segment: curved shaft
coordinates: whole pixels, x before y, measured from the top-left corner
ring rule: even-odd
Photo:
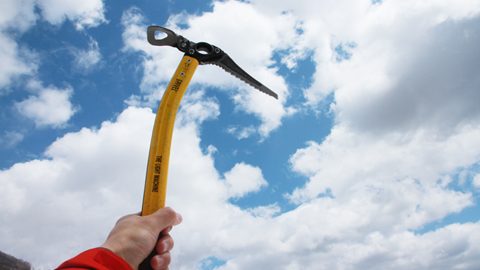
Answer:
[[[148,160],[142,211],[141,215],[148,215],[165,206],[168,170],[171,143],[176,115],[182,98],[195,71],[199,63],[195,58],[185,55],[182,59],[163,96],[157,112],[152,134]]]

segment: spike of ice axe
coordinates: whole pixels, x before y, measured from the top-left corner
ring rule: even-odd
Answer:
[[[180,102],[195,71],[198,65],[207,64],[211,64],[216,65],[260,91],[278,99],[278,95],[258,81],[237,65],[224,51],[217,47],[205,42],[193,42],[180,35],[175,34],[174,32],[166,28],[159,26],[149,26],[147,30],[147,37],[150,44],[157,46],[170,46],[175,47],[185,54],[184,55],[177,68],[163,96],[156,115],[152,135],[148,159],[144,193],[142,209],[141,215],[148,215],[165,206],[168,168],[170,149],[174,123]],[[142,264],[140,269],[150,269],[149,262],[150,258],[147,258]],[[157,40],[156,33],[162,33],[167,36]]]

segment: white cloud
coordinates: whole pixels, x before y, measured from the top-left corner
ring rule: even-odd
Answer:
[[[254,134],[255,132],[255,127],[253,126],[242,127],[238,126],[231,126],[225,131],[230,134],[234,136],[239,140],[248,138]]]
[[[246,209],[246,211],[250,212],[253,216],[258,217],[262,217],[267,218],[272,217],[281,213],[281,209],[279,205],[275,203],[274,204],[262,206]]]
[[[283,265],[277,263],[277,267],[288,269],[411,269],[475,269],[479,264],[478,255],[479,249],[474,243],[479,236],[473,232],[479,228],[478,223],[461,225],[455,224],[424,235],[416,235],[410,232],[405,232],[387,236],[375,232],[363,236],[361,240],[355,243],[344,243],[338,242],[324,247],[318,246],[325,251],[319,254],[301,247],[299,252],[306,251],[302,261],[287,262]]]
[[[0,3],[0,29],[3,30],[7,28],[16,29],[23,31],[30,27],[36,21],[37,17],[34,11],[34,6],[35,0],[5,0]]]
[[[478,174],[474,176],[473,181],[473,185],[476,189],[480,189],[480,174]]]
[[[257,11],[249,4],[236,1],[214,2],[212,11],[197,15],[176,14],[171,16],[165,26],[195,42],[204,41],[214,44],[227,51],[230,56],[244,69],[257,79],[278,93],[280,97],[278,101],[259,92],[215,66],[203,66],[198,68],[192,82],[224,89],[231,91],[231,95],[238,108],[260,118],[262,122],[258,131],[261,136],[266,137],[273,130],[281,126],[281,119],[292,111],[284,105],[289,94],[286,83],[282,77],[277,74],[277,70],[268,66],[274,63],[273,58],[275,50],[285,50],[291,47],[290,41],[296,37],[296,21],[287,14],[268,16]],[[133,8],[124,13],[122,20],[125,29],[123,36],[126,49],[145,53],[146,57],[143,63],[144,75],[141,88],[146,93],[154,92],[163,87],[173,73],[182,55],[179,51],[173,48],[159,48],[146,43],[146,26],[143,22],[143,16],[138,9]],[[176,25],[181,23],[189,26],[181,29]]]
[[[12,148],[14,147],[24,139],[24,134],[20,133],[22,132],[12,131],[6,131],[2,133],[4,134],[0,134],[0,148]]]
[[[52,24],[60,24],[67,19],[72,21],[77,29],[80,30],[86,27],[94,27],[106,22],[104,15],[104,5],[102,0],[88,0],[80,1],[70,0],[66,1],[44,0],[37,0],[43,17]]]
[[[8,169],[0,171],[0,212],[5,221],[0,226],[0,250],[15,254],[30,261],[40,268],[51,269],[63,259],[91,246],[100,244],[109,228],[120,215],[129,212],[136,212],[140,209],[149,139],[155,115],[150,110],[129,107],[113,122],[106,121],[97,129],[84,128],[77,132],[69,133],[55,141],[45,152],[45,158],[17,164]],[[197,124],[199,120],[180,115],[186,121],[180,121],[174,133],[168,202],[181,211],[185,218],[192,220],[191,226],[200,226],[205,219],[197,214],[207,211],[225,211],[229,208],[237,209],[229,205],[224,210],[224,203],[228,198],[226,188],[213,166],[213,160],[210,154],[203,154],[199,145],[198,128]],[[202,111],[212,110],[208,115],[214,115],[216,110],[207,101],[198,103],[206,106]],[[40,250],[37,243],[46,243]],[[28,217],[29,223],[22,222]],[[190,114],[182,110],[181,114]],[[58,253],[63,248],[66,252]]]
[[[260,168],[240,163],[222,178],[216,169],[212,150],[205,153],[201,150],[199,129],[202,122],[219,116],[219,106],[216,100],[205,98],[199,90],[186,97],[188,106],[183,106],[174,132],[167,202],[184,215],[184,223],[173,231],[176,244],[173,255],[173,269],[198,269],[202,261],[214,257],[226,262],[220,269],[476,269],[480,264],[480,223],[451,224],[421,235],[415,231],[473,204],[472,192],[449,189],[454,173],[479,162],[480,130],[478,110],[472,106],[476,97],[474,76],[467,72],[476,70],[476,51],[472,49],[478,34],[475,17],[479,1],[388,1],[372,7],[371,1],[343,1],[302,2],[256,1],[240,3],[229,1],[216,4],[210,14],[183,17],[191,26],[181,32],[194,40],[205,39],[224,48],[232,48],[232,57],[254,74],[281,80],[269,67],[271,43],[285,40],[274,35],[279,17],[289,19],[277,26],[284,27],[288,37],[299,19],[304,31],[294,43],[299,54],[309,47],[316,62],[315,81],[305,94],[313,107],[327,94],[334,93],[335,126],[328,137],[320,143],[312,142],[291,157],[292,169],[308,177],[307,183],[290,194],[290,198],[298,204],[297,208],[280,214],[277,205],[260,205],[250,209],[241,209],[228,201],[259,189],[266,183]],[[128,108],[113,122],[105,122],[98,129],[88,128],[63,136],[48,148],[43,159],[20,163],[0,172],[0,216],[6,217],[0,225],[0,249],[20,256],[48,269],[61,260],[83,249],[102,242],[109,227],[120,214],[139,211],[148,145],[154,114],[147,109]],[[169,78],[181,56],[173,49],[165,50],[146,45],[142,17],[131,10],[124,15],[126,47],[146,53],[144,87],[157,92]],[[202,66],[197,75],[200,82],[212,86],[211,77],[216,76],[215,86],[238,85],[226,74]],[[251,31],[260,45],[251,55],[241,56],[244,49],[234,42],[247,35],[242,31]],[[337,62],[334,47],[345,42],[356,42],[351,59]],[[261,101],[239,103],[250,99],[235,91],[238,106],[267,106]],[[266,131],[275,126],[280,110],[270,115],[264,114]],[[229,22],[243,22],[233,26],[219,22],[224,14]],[[294,56],[285,60],[292,68],[297,60]],[[433,46],[431,42],[442,44],[444,51]],[[171,27],[181,17],[171,17]],[[410,79],[411,89],[401,84]],[[233,33],[221,28],[236,27]],[[458,38],[445,43],[442,38]],[[460,51],[456,59],[453,50]]]
[[[73,63],[76,68],[81,71],[89,71],[93,69],[101,60],[102,56],[99,49],[98,43],[92,38],[89,42],[88,49],[84,50],[80,49],[74,49],[72,52],[74,57],[74,61]]]
[[[2,59],[2,65],[0,65],[0,94],[4,87],[8,86],[15,78],[21,75],[25,75],[30,74],[36,69],[36,64],[32,56],[30,64],[27,64],[26,61],[22,55],[22,50],[18,48],[18,44],[8,36],[0,32],[0,59]]]
[[[476,163],[479,154],[476,146],[480,146],[480,127],[467,127],[447,138],[434,138],[432,134],[427,132],[419,132],[409,137],[409,134],[386,136],[382,138],[366,135],[362,136],[346,128],[337,126],[322,144],[310,143],[306,148],[298,150],[291,159],[294,170],[310,177],[310,181],[304,188],[298,189],[293,193],[293,198],[300,200],[314,198],[330,187],[336,195],[348,194],[349,189],[354,188],[356,184],[361,185],[384,182],[395,182],[409,177],[418,180],[424,185],[430,187],[440,184],[445,185],[440,179],[444,176],[455,172],[457,168],[464,168]]]
[[[63,127],[75,113],[78,110],[72,104],[70,100],[73,93],[73,89],[69,87],[61,89],[51,86],[45,88],[37,83],[36,83],[34,87],[39,87],[36,94],[30,96],[25,100],[15,103],[15,106],[19,113],[35,122],[36,126],[41,127],[47,126],[56,127]]]
[[[0,249],[28,260],[43,269],[51,269],[62,260],[83,248],[100,244],[115,219],[126,212],[137,212],[141,204],[141,192],[150,131],[154,116],[149,110],[130,108],[120,114],[116,122],[104,122],[98,130],[85,128],[75,133],[69,133],[56,141],[45,152],[46,158],[17,164],[8,169],[0,172],[0,211],[3,218],[0,232],[2,241]],[[39,243],[44,243],[41,248],[34,248]],[[59,253],[59,248],[67,251]],[[25,250],[36,250],[31,253]]]
[[[404,229],[417,226],[430,215],[440,216],[446,211],[457,210],[470,201],[468,195],[457,192],[447,192],[439,187],[425,191],[416,181],[406,179],[393,186],[380,184],[359,189],[340,200],[326,197],[312,200],[289,212],[278,214],[278,206],[270,205],[243,210],[229,203],[229,197],[255,190],[265,181],[259,169],[245,164],[237,165],[223,181],[215,168],[213,156],[202,153],[198,131],[200,123],[193,119],[176,126],[173,139],[167,202],[184,215],[184,222],[173,231],[176,244],[172,266],[176,269],[197,269],[202,261],[213,256],[227,262],[219,269],[247,269],[271,267],[277,269],[359,269],[363,268],[376,269],[428,269],[431,264],[445,270],[460,264],[476,266],[478,255],[478,224],[452,225],[424,235],[416,235]],[[141,204],[143,181],[149,139],[154,116],[150,110],[130,107],[120,114],[114,122],[105,122],[97,129],[84,128],[77,132],[67,134],[52,144],[45,152],[45,158],[17,164],[0,172],[0,212],[5,221],[0,225],[1,249],[31,261],[38,267],[50,269],[64,259],[84,249],[100,244],[116,218],[127,212],[137,212]],[[425,205],[422,200],[433,202],[432,197],[438,199],[433,205],[443,205],[432,212],[433,206]],[[423,196],[418,207],[411,203]],[[421,247],[421,256],[417,256],[418,251],[411,247]],[[437,261],[440,253],[442,265]],[[179,117],[188,113],[182,110]]]
[[[439,134],[449,130],[453,130],[460,125],[478,123],[480,113],[474,100],[480,99],[477,89],[480,85],[480,81],[473,70],[480,68],[479,62],[480,56],[477,52],[476,45],[480,41],[479,20],[480,19],[448,20],[429,28],[423,29],[421,33],[414,34],[414,36],[425,34],[420,38],[406,40],[410,45],[400,49],[400,44],[385,49],[389,51],[384,67],[373,66],[372,73],[380,75],[383,79],[383,83],[375,85],[367,85],[361,82],[356,85],[343,85],[346,81],[341,82],[338,90],[336,109],[341,120],[357,128],[371,132],[377,132],[415,129],[420,126],[424,128],[434,128]],[[361,69],[366,60],[359,56],[350,66],[343,70],[348,75]],[[404,59],[401,63],[395,64],[387,59],[396,59],[395,53]],[[359,92],[363,92],[369,98],[361,98]],[[358,47],[359,53],[366,49]]]
[[[479,114],[474,101],[479,98],[477,89],[480,83],[472,71],[477,69],[479,55],[475,49],[478,35],[478,19],[474,19],[480,10],[479,3],[474,1],[455,2],[443,1],[427,1],[418,6],[413,2],[390,2],[372,7],[369,1],[358,1],[352,6],[344,6],[350,1],[343,1],[334,4],[326,2],[318,3],[317,9],[310,6],[308,10],[304,10],[305,5],[298,3],[298,8],[291,6],[293,15],[304,18],[304,39],[314,51],[314,58],[317,64],[313,85],[305,92],[310,104],[316,104],[329,93],[334,93],[335,103],[332,107],[336,118],[335,126],[328,137],[320,144],[312,142],[306,147],[298,150],[291,160],[293,169],[310,178],[304,187],[296,188],[288,197],[297,204],[331,194],[339,201],[357,200],[366,188],[368,197],[375,198],[376,194],[390,194],[390,199],[382,203],[404,217],[394,225],[401,229],[413,229],[458,211],[473,203],[470,193],[453,192],[447,185],[451,181],[440,181],[447,175],[478,162],[479,148],[471,146],[480,144]],[[338,62],[335,58],[335,47],[343,42],[354,42],[351,60]],[[345,13],[350,23],[343,22],[335,16],[339,13]],[[330,13],[325,16],[312,17],[312,10]],[[394,197],[393,189],[411,196],[399,198]],[[257,1],[259,6],[269,1]],[[286,6],[276,6],[282,10]],[[450,207],[442,208],[447,203]],[[418,183],[413,186],[410,181]]]
[[[425,114],[420,108],[432,101],[431,106],[444,105],[442,101],[455,96],[453,104],[446,109],[452,109],[453,117],[458,115],[456,104],[458,99],[464,101],[475,96],[465,82],[476,80],[474,75],[456,73],[448,69],[453,65],[460,67],[469,66],[474,71],[478,56],[474,51],[477,35],[475,20],[469,21],[478,15],[480,8],[479,1],[424,1],[420,4],[415,1],[386,1],[379,5],[372,5],[370,0],[354,1],[318,1],[314,3],[307,1],[277,4],[277,1],[261,0],[251,2],[263,12],[281,12],[288,9],[294,17],[302,21],[303,34],[300,41],[295,45],[298,50],[307,49],[313,51],[313,56],[316,66],[313,85],[304,93],[311,104],[317,104],[330,93],[334,92],[339,116],[351,120],[364,117],[369,121],[378,109],[369,106],[381,104],[380,98],[387,102],[381,109],[388,110],[383,115],[392,117],[402,115],[399,108],[391,104],[398,99],[403,100],[400,104],[410,105],[402,112],[409,114]],[[438,83],[431,88],[440,87],[435,98],[431,96],[432,90],[422,91],[418,101],[407,104],[407,99],[416,93],[415,89],[422,87],[420,79],[428,77],[439,79]],[[350,61],[337,62],[335,55],[336,46],[352,42],[356,44]],[[456,96],[449,89],[461,88],[465,94]],[[366,113],[370,118],[365,117]]]
[[[2,65],[0,65],[0,95],[5,87],[9,86],[12,81],[19,76],[30,74],[36,70],[36,61],[34,61],[34,55],[22,48],[19,48],[19,46],[11,35],[7,34],[7,30],[13,30],[24,31],[36,22],[36,16],[34,12],[34,4],[33,0],[5,0],[0,3],[0,59],[2,59]]]
[[[261,169],[244,163],[237,163],[232,169],[224,174],[225,179],[225,183],[227,187],[228,193],[232,198],[240,198],[251,192],[255,192],[268,185],[262,174]]]
[[[180,105],[180,109],[185,113],[180,114],[178,120],[179,124],[184,124],[192,122],[199,124],[207,120],[216,119],[220,113],[220,109],[218,101],[213,98],[209,97],[205,97],[204,91],[196,91],[193,89],[186,93]]]
[[[0,91],[4,91],[18,76],[25,75],[30,75],[35,74],[38,64],[35,53],[30,51],[26,48],[21,47],[17,42],[18,36],[12,33],[17,32],[21,34],[32,27],[40,16],[35,11],[37,7],[44,19],[53,24],[57,25],[62,23],[67,19],[73,22],[78,31],[86,27],[93,27],[105,22],[103,0],[73,1],[36,0],[5,0],[0,3],[0,59],[2,59],[2,64],[0,67]],[[83,59],[78,62],[81,65],[94,62],[99,56],[94,50],[83,55]]]

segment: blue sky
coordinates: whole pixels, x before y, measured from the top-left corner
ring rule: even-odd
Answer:
[[[477,269],[480,265],[479,233],[480,147],[480,82],[479,78],[480,4],[477,0],[455,1],[375,1],[272,1],[91,1],[55,3],[49,0],[4,1],[0,13],[0,105],[0,250],[30,261],[38,269],[50,269],[63,260],[87,248],[100,245],[117,217],[140,210],[148,145],[155,112],[161,95],[182,55],[174,48],[150,46],[146,40],[146,26],[153,24],[165,26],[195,41],[207,41],[220,47],[252,75],[279,94],[279,101],[255,90],[215,66],[199,66],[178,114],[173,141],[167,203],[184,216],[184,223],[173,231],[176,245],[173,257],[173,269]]]

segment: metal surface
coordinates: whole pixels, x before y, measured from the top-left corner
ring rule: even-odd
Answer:
[[[200,42],[196,43],[191,41],[180,35],[175,34],[174,32],[166,28],[159,26],[149,26],[147,30],[147,37],[150,44],[158,46],[170,46],[175,47],[186,54],[198,60],[201,65],[206,64],[210,64],[217,65],[236,77],[258,90],[278,99],[278,95],[273,91],[255,79],[240,67],[221,49],[215,46],[205,42]],[[164,39],[156,39],[156,33],[160,32],[167,35]]]

